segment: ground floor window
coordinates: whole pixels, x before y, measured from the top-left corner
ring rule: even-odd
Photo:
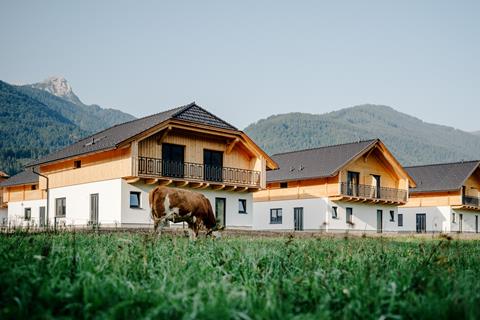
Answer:
[[[247,200],[245,199],[239,199],[239,213],[244,214],[248,213],[247,212]]]
[[[395,218],[395,213],[392,209],[390,212],[390,221],[393,222],[395,221],[394,216]]]
[[[349,224],[353,224],[353,208],[346,208],[346,222]]]
[[[24,211],[24,220],[31,220],[31,208],[25,208]]]
[[[277,208],[275,209],[271,209],[270,212],[270,224],[281,224],[282,222],[282,210],[281,208]]]
[[[56,208],[55,213],[56,217],[65,217],[66,215],[66,198],[64,197],[62,198],[56,198],[55,200],[55,204]]]
[[[333,219],[337,219],[338,217],[338,207],[336,206],[332,206],[332,217]]]
[[[141,203],[140,201],[140,197],[141,193],[139,192],[131,191],[130,194],[130,208],[140,208]]]
[[[456,215],[454,211],[452,214],[452,223],[456,223]]]
[[[403,214],[400,214],[399,212],[398,217],[398,226],[401,227],[403,226]]]

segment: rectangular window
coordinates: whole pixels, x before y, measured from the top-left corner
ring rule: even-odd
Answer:
[[[280,188],[288,188],[288,183],[286,182],[281,182],[280,184]]]
[[[56,198],[55,201],[55,213],[56,217],[65,217],[66,215],[66,199],[65,197],[63,198]]]
[[[401,227],[403,226],[403,214],[400,214],[399,212],[398,217],[398,226]]]
[[[247,212],[247,200],[245,199],[239,199],[239,213],[244,214],[248,213]]]
[[[37,190],[37,185],[32,185],[31,188],[31,190]]]
[[[282,224],[282,209],[280,208],[276,208],[278,209],[271,209],[270,212],[270,224]]]
[[[333,219],[337,219],[338,217],[338,207],[336,206],[332,206],[332,217]]]
[[[140,208],[141,203],[140,200],[141,193],[139,192],[131,191],[130,194],[130,208]]]
[[[351,208],[346,208],[346,222],[349,224],[353,224],[353,209]]]
[[[394,216],[395,218],[395,213],[392,209],[390,212],[390,221],[393,222],[395,221]]]
[[[74,166],[75,170],[77,168],[81,168],[81,160],[75,160],[74,162]]]
[[[27,221],[31,220],[31,208],[25,208],[24,211],[24,220],[29,220]]]

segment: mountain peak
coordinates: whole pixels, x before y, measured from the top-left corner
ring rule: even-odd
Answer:
[[[65,78],[61,76],[51,76],[45,80],[31,85],[30,86],[34,88],[43,90],[48,92],[54,95],[67,100],[75,104],[79,105],[83,105],[83,104],[73,91],[73,89]]]

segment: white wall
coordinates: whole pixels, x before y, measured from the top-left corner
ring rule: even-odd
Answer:
[[[254,203],[254,229],[261,230],[294,230],[294,208],[299,207],[303,207],[303,221],[304,230],[345,231],[345,230],[366,231],[377,231],[377,210],[383,210],[383,231],[395,231],[397,224],[397,206],[366,204],[360,204],[352,202],[333,202],[326,198],[288,200],[257,202]],[[270,209],[282,208],[282,224],[270,224]],[[353,209],[353,225],[347,224],[346,219],[346,208],[349,207]],[[337,206],[337,219],[332,218],[332,207]],[[389,211],[394,210],[394,222],[390,221]]]
[[[247,229],[252,228],[253,222],[253,193],[225,191],[220,190],[218,191],[207,189],[203,189],[179,188],[201,193],[205,195],[209,200],[212,206],[213,211],[215,212],[215,198],[226,198],[226,228],[236,228]],[[151,211],[148,198],[149,192],[157,185],[149,185],[141,183],[129,184],[123,180],[122,185],[122,224],[132,224],[151,225]],[[141,192],[141,199],[140,203],[141,208],[130,208],[129,201],[129,196],[131,191]],[[239,199],[243,199],[247,200],[247,214],[239,214]]]
[[[40,207],[46,207],[47,202],[46,198],[42,200],[33,200],[13,202],[8,202],[8,224],[12,226],[23,226],[32,225],[39,226],[39,217]],[[24,220],[25,208],[31,208],[31,220],[29,221]]]
[[[69,225],[86,225],[90,219],[90,194],[99,193],[99,210],[98,217],[100,225],[109,226],[120,225],[121,221],[121,195],[122,179],[114,179],[112,180],[102,181],[51,189],[49,191],[49,197],[50,201],[49,208],[49,212],[50,224],[55,216],[55,199],[65,197],[66,199],[66,217],[61,219],[59,223]]]
[[[416,232],[416,214],[426,214],[426,232],[451,232],[451,206],[440,206],[438,207],[422,207],[406,208],[400,207],[398,212],[403,214],[403,227],[398,227],[398,231],[405,232]]]
[[[452,212],[455,212],[456,216],[456,221],[455,223],[451,222],[451,230],[454,231],[459,231],[460,225],[460,214],[463,214],[462,232],[476,232],[475,220],[475,216],[479,216],[479,220],[480,218],[480,212],[476,211],[462,210],[452,210]],[[480,219],[479,221],[479,229],[480,227]]]

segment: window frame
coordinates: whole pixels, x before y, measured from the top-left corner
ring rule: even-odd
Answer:
[[[338,219],[338,206],[332,206],[331,209],[332,207],[331,213],[332,211],[332,216],[331,214],[332,219]]]
[[[390,210],[389,212],[390,216],[390,222],[395,222],[395,212],[394,210]]]
[[[31,221],[31,215],[32,211],[31,207],[28,207],[24,208],[24,220],[27,221]],[[29,213],[28,218],[27,215],[27,210]]]
[[[238,213],[241,214],[248,214],[247,209],[247,199],[239,199],[238,201],[239,205],[239,209]],[[243,206],[243,208],[245,209],[241,210],[241,203],[245,204]]]
[[[288,188],[288,182],[280,182],[280,189],[284,189]]]
[[[140,191],[130,191],[129,194],[129,207],[132,209],[140,209],[142,208],[141,193]],[[136,195],[138,201],[138,205],[132,205],[132,195]]]
[[[397,226],[399,227],[403,227],[404,223],[403,225],[403,214],[399,213],[397,215],[397,224],[398,224]]]
[[[270,224],[283,224],[283,209],[281,208],[271,208],[270,211]],[[274,220],[273,218],[273,213],[276,212],[276,216]],[[279,214],[280,212],[280,216]]]
[[[66,197],[58,197],[60,198],[55,198],[55,218],[62,218],[66,217]],[[59,202],[63,202],[62,209],[63,210],[61,210],[63,214],[59,214],[58,212],[59,206]]]

